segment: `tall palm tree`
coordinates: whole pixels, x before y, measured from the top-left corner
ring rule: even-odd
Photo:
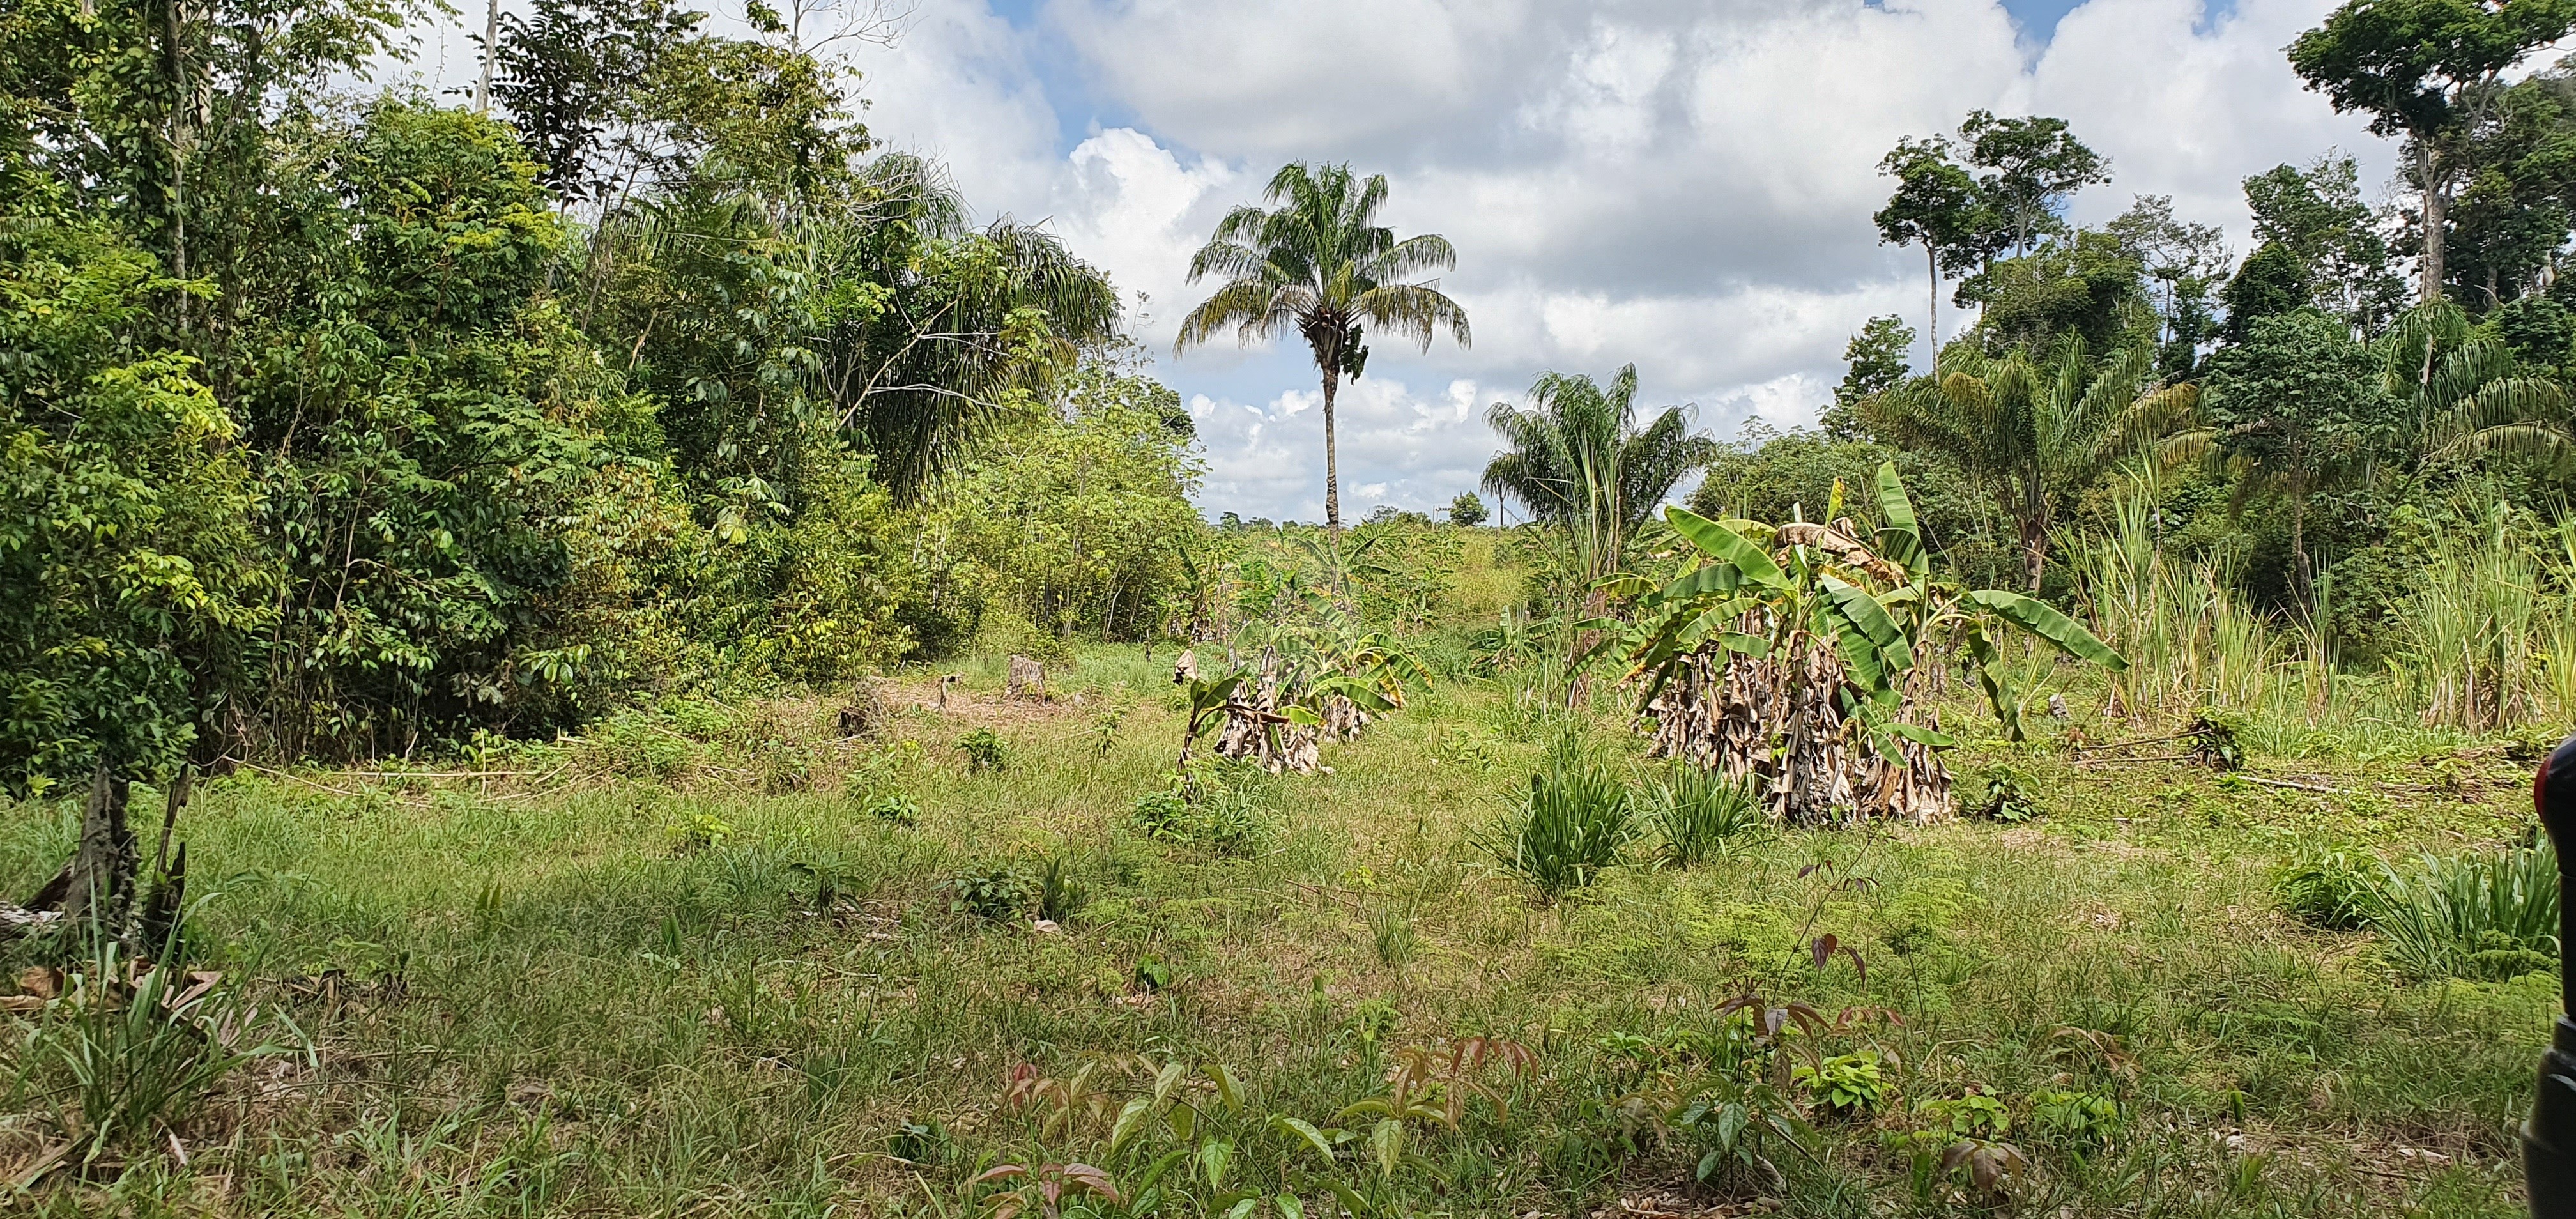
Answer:
[[[2158,383],[2152,351],[2141,347],[2119,351],[2095,366],[2077,341],[2069,340],[2036,361],[2018,347],[1999,357],[1961,347],[1946,355],[1935,371],[1865,400],[1862,412],[1891,440],[1902,447],[1943,452],[1995,495],[2002,510],[2017,526],[2029,592],[2040,590],[2052,527],[2061,512],[2119,462],[2170,436],[2193,416],[2198,402],[2196,385]]]
[[[2445,300],[2415,307],[2399,317],[2381,342],[2385,349],[2384,386],[2389,395],[2412,408],[2408,419],[2422,460],[2428,463],[2473,462],[2491,455],[2538,458],[2562,466],[2576,453],[2576,430],[2571,430],[2566,393],[2548,379],[2521,375],[2512,352],[2490,335],[2477,332],[2458,304]]]
[[[1277,172],[1264,193],[1271,210],[1248,205],[1231,210],[1191,261],[1189,281],[1220,275],[1226,282],[1184,318],[1174,347],[1177,356],[1230,326],[1244,345],[1294,332],[1307,342],[1322,379],[1327,484],[1325,505],[1328,529],[1337,535],[1340,524],[1335,411],[1337,384],[1346,375],[1357,379],[1365,364],[1364,327],[1375,326],[1428,348],[1436,330],[1446,329],[1463,348],[1472,342],[1465,311],[1430,282],[1408,282],[1425,271],[1454,269],[1456,254],[1444,237],[1426,234],[1400,240],[1374,221],[1388,194],[1383,174],[1357,180],[1347,165],[1291,163]]]

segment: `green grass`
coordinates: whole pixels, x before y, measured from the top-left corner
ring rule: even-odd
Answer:
[[[1659,868],[1639,849],[1574,902],[1549,904],[1470,845],[1523,792],[1564,715],[1539,713],[1504,684],[1447,683],[1324,758],[1332,774],[1278,779],[1265,797],[1276,831],[1245,852],[1144,834],[1136,801],[1162,789],[1179,734],[1166,650],[1084,649],[1048,707],[993,702],[999,669],[973,665],[947,716],[904,709],[894,731],[919,749],[833,741],[831,700],[686,708],[490,761],[495,780],[249,773],[205,783],[185,820],[205,948],[241,1001],[291,1013],[314,1052],[246,1065],[173,1129],[4,1204],[23,1213],[280,1215],[968,1214],[973,1176],[992,1164],[1094,1162],[1132,1186],[1158,1156],[1226,1141],[1228,1185],[1298,1193],[1317,1212],[1340,1183],[1373,1207],[1459,1215],[1587,1214],[1619,1193],[1687,1190],[1710,1135],[1671,1119],[1759,1085],[1798,1097],[1789,1068],[1816,1056],[1877,1054],[1887,1093],[1866,1118],[1818,1114],[1810,1155],[1767,1143],[1780,1179],[1749,1168],[1712,1177],[1739,1202],[1772,1196],[1793,1216],[1975,1214],[1962,1181],[1917,1174],[1910,1139],[1991,1095],[2032,1163],[2018,1214],[2519,1215],[2513,1137],[2556,994],[2551,980],[2409,982],[2367,931],[2314,930],[2282,911],[2272,882],[2306,842],[2360,843],[2390,859],[2514,841],[2525,825],[2524,766],[2487,747],[2418,758],[2409,732],[2363,748],[2251,757],[2254,772],[2337,789],[2333,795],[2233,783],[2189,766],[2076,767],[2053,743],[1968,745],[1957,770],[2010,766],[2049,812],[2035,824],[1750,834],[1697,868]],[[1527,1071],[1494,1062],[1435,1085],[1463,1097],[1461,1121],[1410,1119],[1389,1173],[1350,1106],[1384,1094],[1408,1050],[1483,1036],[1529,1049]],[[1088,898],[1054,933],[952,907],[945,880],[1009,869],[1039,893],[1049,867]],[[1207,1112],[1186,1138],[1159,1117],[1112,1151],[1110,1127],[1166,1061],[1227,1068],[1248,1093],[1236,1113],[1199,1082],[1177,1092]],[[0,1172],[29,1164],[56,1138],[23,1015],[0,1032],[19,1115],[0,1128]],[[70,849],[73,810],[44,804],[0,818],[0,891],[29,892]],[[1719,1009],[1744,992],[1854,1015],[1850,1026],[1771,1043]],[[1660,772],[1605,713],[1588,755],[1640,785]],[[981,727],[1006,743],[1008,767],[970,774],[954,741]],[[1332,1165],[1278,1116],[1352,1133]],[[895,790],[919,806],[910,829],[867,811],[865,799]],[[1163,1192],[1201,1205],[1219,1195],[1188,1167]],[[1022,1067],[1050,1085],[1029,1108],[1005,1100]],[[936,698],[926,673],[893,688],[898,707]],[[1823,933],[1857,954],[1839,952],[1820,970],[1808,945]],[[1984,723],[1963,705],[1943,720],[1975,737]],[[2079,699],[2075,729],[2116,736]],[[1105,753],[1091,729],[1124,708]]]

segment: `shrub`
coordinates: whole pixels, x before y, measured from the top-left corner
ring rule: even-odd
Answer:
[[[988,728],[979,728],[959,739],[954,747],[966,756],[968,773],[997,772],[1006,768],[1008,759],[1005,741]]]
[[[1721,856],[1731,844],[1767,827],[1767,814],[1755,793],[1754,779],[1730,781],[1715,771],[1682,764],[1655,787],[1651,807],[1652,816],[1663,838],[1662,860],[1670,866],[1684,868]]]
[[[2382,952],[2400,972],[2417,979],[2450,976],[2493,981],[2556,968],[2560,957],[2558,871],[2554,851],[2544,842],[2510,851],[2423,858],[2418,871],[2403,874],[2385,866],[2369,900],[2368,923],[2380,935]]]
[[[942,882],[941,888],[950,894],[949,910],[953,914],[969,914],[992,921],[1007,921],[1025,914],[1032,901],[1031,887],[1026,879],[1006,865],[983,871],[964,873]]]
[[[1581,755],[1578,740],[1570,733],[1561,733],[1541,768],[1504,817],[1475,843],[1505,870],[1532,885],[1550,903],[1596,882],[1602,872],[1617,864],[1635,831],[1632,796],[1614,774]]]

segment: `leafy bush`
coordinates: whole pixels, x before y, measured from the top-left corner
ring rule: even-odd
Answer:
[[[1029,882],[1008,865],[982,871],[959,874],[943,882],[940,887],[950,895],[949,911],[953,914],[969,914],[992,921],[1006,921],[1020,917],[1029,909],[1033,895]]]
[[[2327,848],[2307,846],[2279,866],[2272,876],[2272,890],[2286,913],[2314,927],[2342,930],[2355,930],[2366,924],[2372,909],[2379,861],[2341,847]]]
[[[2380,936],[2382,952],[2403,974],[2420,979],[2450,976],[2493,981],[2558,967],[2560,957],[2558,867],[2552,848],[2545,842],[2501,853],[2471,853],[2444,858],[2427,856],[2412,874],[2385,867],[2369,900],[2368,923]]]
[[[1986,773],[1982,791],[1969,805],[1970,815],[2006,823],[2019,823],[2038,819],[2045,814],[2045,809],[2025,775],[2009,765],[1996,765]]]
[[[1552,902],[1596,882],[1602,872],[1618,863],[1636,830],[1632,796],[1615,774],[1581,755],[1578,740],[1570,733],[1561,733],[1543,765],[1504,817],[1477,840],[1476,845],[1505,870],[1535,887],[1543,899]]]
[[[1955,1138],[1997,1139],[2010,1131],[2011,1123],[2009,1111],[2001,1101],[1984,1092],[1973,1092],[1960,1097],[1928,1100],[1917,1106],[1917,1112],[1933,1131]]]
[[[1799,1119],[1794,1106],[1777,1089],[1765,1084],[1746,1084],[1722,1080],[1716,1093],[1689,1103],[1675,1113],[1670,1123],[1698,1155],[1692,1175],[1701,1183],[1718,1186],[1734,1184],[1738,1178],[1759,1172],[1762,1186],[1776,1186],[1784,1178],[1771,1157],[1780,1144],[1805,1154],[1813,1132]]]
[[[997,772],[1006,768],[1008,762],[1006,743],[988,728],[979,728],[960,738],[954,747],[965,755],[969,773]]]
[[[1670,866],[1684,868],[1721,856],[1731,844],[1768,827],[1767,813],[1756,796],[1753,779],[1731,781],[1712,770],[1686,765],[1676,767],[1667,778],[1655,784],[1650,811],[1663,839],[1662,860]]]

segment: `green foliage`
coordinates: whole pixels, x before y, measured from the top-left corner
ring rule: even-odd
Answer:
[[[2376,908],[2377,880],[2381,866],[2378,860],[2347,848],[2305,845],[2275,868],[2271,877],[2272,891],[2286,913],[2314,927],[2343,930],[2356,929],[2366,924]]]
[[[673,852],[679,854],[692,854],[723,845],[733,837],[736,828],[720,817],[710,812],[698,812],[668,829],[666,834]]]
[[[2123,1124],[2122,1108],[2114,1098],[2096,1093],[2043,1088],[2029,1096],[2029,1127],[2036,1135],[2073,1148],[2099,1147],[2118,1134]]]
[[[953,747],[965,757],[969,773],[999,772],[1006,769],[1009,760],[1007,743],[989,728],[978,728],[960,737]]]
[[[160,967],[143,966],[122,956],[111,937],[98,937],[96,953],[66,977],[64,994],[45,1006],[22,1046],[20,1088],[33,1083],[76,1165],[86,1168],[117,1152],[135,1153],[158,1144],[235,1071],[257,1060],[289,1054],[302,1034],[280,1016],[263,1016],[215,973],[180,973],[175,955]]]
[[[1222,858],[1247,858],[1275,839],[1281,829],[1275,781],[1256,766],[1228,761],[1194,770],[1187,784],[1177,779],[1167,788],[1137,797],[1130,814],[1138,830],[1159,841],[1200,848]]]
[[[1916,1107],[1917,1116],[1938,1133],[1953,1138],[1999,1139],[2012,1129],[2011,1114],[2002,1101],[1982,1091],[1973,1091],[1960,1097],[1929,1099]]]
[[[2401,972],[2418,979],[2449,977],[2495,980],[2556,969],[2560,960],[2558,868],[2554,852],[2545,843],[2498,853],[2473,853],[2444,857],[2426,856],[2409,872],[2384,867],[2369,900],[2368,924],[2380,937],[2382,951]]]
[[[1482,500],[1472,492],[1462,492],[1449,503],[1445,510],[1445,517],[1451,525],[1463,528],[1470,528],[1483,524],[1490,514]]]
[[[1531,776],[1526,793],[1516,794],[1508,812],[1478,837],[1475,844],[1504,871],[1533,886],[1542,901],[1555,902],[1594,884],[1607,869],[1619,863],[1637,830],[1634,799],[1619,777],[1589,753],[1578,735],[1565,731],[1552,743],[1540,769]]]
[[[2046,815],[2045,807],[2025,774],[2010,765],[1999,764],[1989,768],[1984,776],[1981,791],[1967,802],[1967,810],[1974,816],[2006,823],[2016,823],[2036,820]]]
[[[868,797],[861,805],[861,811],[866,815],[899,828],[916,828],[920,823],[921,811],[918,802],[908,795],[900,793],[884,793]]]
[[[1783,1177],[1774,1160],[1783,1148],[1805,1154],[1814,1134],[1785,1095],[1768,1084],[1723,1080],[1710,1095],[1692,1101],[1674,1112],[1670,1124],[1687,1142],[1688,1150],[1698,1153],[1693,1165],[1693,1179],[1709,1185],[1733,1185],[1750,1178],[1766,1186]]]
[[[1840,1116],[1852,1118],[1865,1117],[1878,1109],[1888,1097],[1889,1085],[1881,1068],[1881,1056],[1868,1050],[1858,1053],[1825,1057],[1811,1064],[1800,1064],[1792,1069],[1792,1079],[1817,1104]]]
[[[1092,899],[1091,888],[1073,871],[1066,858],[1056,857],[1049,860],[1042,874],[1037,893],[1037,917],[1061,923],[1067,922],[1089,905]]]
[[[1750,780],[1730,780],[1716,772],[1689,765],[1676,765],[1654,785],[1646,810],[1663,838],[1661,858],[1668,866],[1685,868],[1722,858],[1732,847],[1769,827],[1767,813]]]
[[[1036,896],[1028,880],[1015,869],[1005,865],[957,874],[941,882],[940,888],[948,893],[950,914],[970,915],[989,921],[1008,921],[1026,916]]]

